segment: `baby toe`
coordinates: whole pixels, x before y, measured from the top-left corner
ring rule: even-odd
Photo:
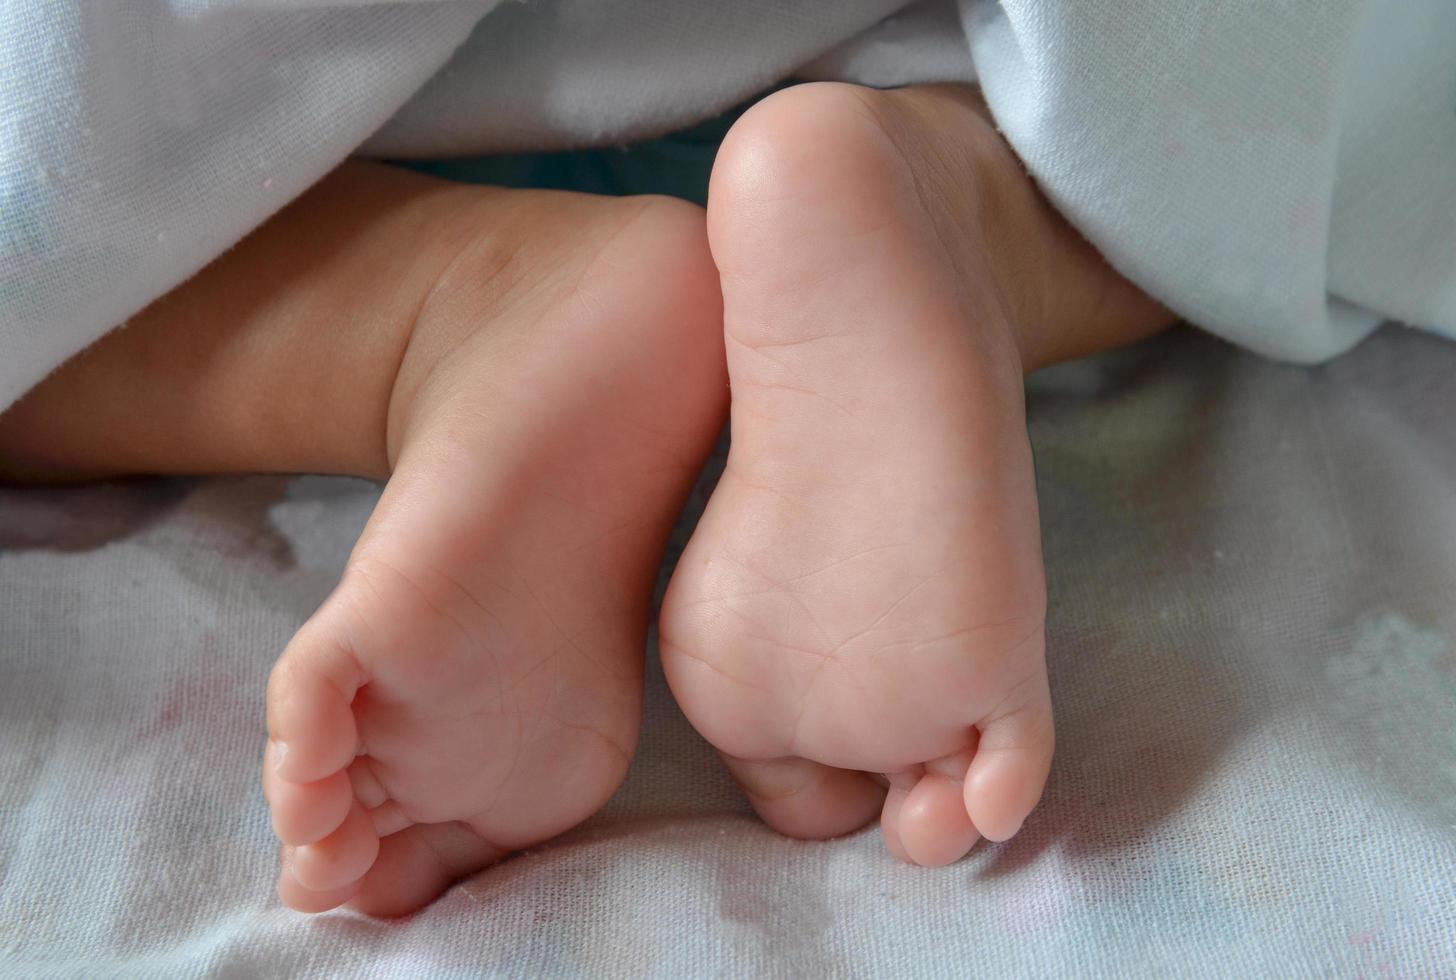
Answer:
[[[786,758],[770,760],[746,760],[723,755],[724,760],[757,814],[773,829],[787,836],[802,839],[819,840],[847,834],[868,824],[881,808],[885,791],[873,778],[862,772],[834,768],[801,758]]]
[[[1015,835],[1040,798],[1049,772],[1054,746],[1054,733],[1049,693],[1043,677],[1038,688],[1027,701],[980,725],[981,739],[964,781],[964,807],[980,834],[991,841],[1004,841]]]
[[[880,823],[883,841],[890,854],[898,860],[908,864],[914,863],[905,849],[899,833],[900,815],[910,790],[892,785],[887,792],[882,809]]]
[[[308,845],[321,840],[340,827],[348,815],[354,800],[353,792],[347,774],[339,771],[324,779],[309,783],[294,783],[279,778],[270,765],[265,765],[265,794],[270,804],[273,829],[280,841],[289,845]]]
[[[961,789],[965,774],[976,752],[976,732],[972,731],[970,744],[961,751],[918,767],[912,783],[902,776],[896,781],[904,793],[895,823],[895,831],[903,860],[928,868],[938,868],[964,858],[980,837],[965,810],[965,804]]]
[[[270,760],[277,775],[286,781],[304,783],[319,781],[349,766],[358,751],[358,735],[352,709],[353,698],[365,680],[363,672],[333,620],[342,614],[338,600],[332,599],[294,636],[269,677],[267,703]]]
[[[382,839],[415,825],[415,821],[411,819],[397,802],[390,800],[368,810],[368,814],[373,824],[376,834]]]
[[[909,861],[924,867],[939,867],[955,862],[967,854],[980,837],[964,806],[961,778],[934,771],[928,771],[913,788],[907,792],[899,807],[897,828],[900,847]]]
[[[315,843],[294,848],[289,870],[299,885],[311,891],[324,892],[339,889],[362,878],[374,863],[379,851],[379,838],[374,829],[373,822],[363,808],[354,803],[343,823],[333,832]]]
[[[353,897],[351,905],[364,914],[382,917],[395,917],[413,912],[436,898],[461,878],[498,861],[506,854],[505,850],[490,843],[463,824],[414,825],[381,840],[378,858]]]
[[[292,859],[285,855],[284,866],[280,871],[276,887],[279,899],[286,906],[301,913],[319,913],[339,907],[354,897],[360,887],[360,882],[354,881],[339,888],[323,891],[315,891],[305,888],[294,878],[287,865]]]

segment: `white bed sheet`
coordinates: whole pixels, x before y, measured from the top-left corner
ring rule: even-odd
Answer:
[[[1321,369],[1275,366],[1190,331],[1032,378],[1029,410],[1037,455],[1051,596],[1050,652],[1059,731],[1058,757],[1044,803],[1016,839],[934,872],[896,865],[872,831],[820,845],[779,839],[754,820],[651,669],[642,747],[627,784],[604,812],[573,834],[466,881],[414,918],[386,923],[342,912],[309,919],[281,908],[272,896],[272,845],[258,783],[265,673],[283,642],[332,585],[378,491],[362,481],[263,477],[48,490],[0,490],[0,974],[7,976],[809,976],[1204,975],[1437,976],[1456,972],[1456,345],[1391,329]]]

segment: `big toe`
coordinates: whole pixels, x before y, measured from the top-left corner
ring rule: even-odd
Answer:
[[[302,911],[321,911],[346,901],[371,865],[378,850],[378,838],[371,819],[357,800],[347,770],[356,757],[358,736],[351,703],[363,681],[362,672],[346,644],[339,642],[334,621],[343,611],[336,595],[292,640],[270,676],[268,690],[269,741],[264,756],[262,779],[275,833],[286,848],[278,892],[285,904]]]
[[[349,616],[346,585],[341,585],[319,611],[295,634],[269,676],[267,696],[267,718],[269,737],[269,763],[278,778],[289,783],[310,783],[324,780],[345,769],[354,760],[358,747],[358,735],[351,701],[365,680],[364,672],[344,638],[348,635],[347,624],[339,621]]]

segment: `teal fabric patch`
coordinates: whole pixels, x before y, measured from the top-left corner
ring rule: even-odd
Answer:
[[[705,122],[661,138],[630,145],[590,150],[406,162],[411,169],[462,182],[517,188],[555,189],[607,195],[664,194],[701,204],[706,204],[708,180],[716,152],[725,134],[747,105]]]

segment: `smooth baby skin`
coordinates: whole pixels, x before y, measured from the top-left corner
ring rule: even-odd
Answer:
[[[0,447],[12,478],[167,472],[324,471],[389,479],[337,587],[289,644],[270,676],[264,787],[283,854],[277,892],[294,909],[317,912],[348,902],[368,914],[397,915],[419,908],[463,875],[570,828],[600,807],[620,784],[636,745],[650,598],[666,536],[727,412],[719,298],[700,209],[664,198],[617,199],[465,187],[387,167],[349,164],[188,283],[73,361],[0,420]]]
[[[957,860],[981,837],[1002,841],[1014,835],[1040,797],[1055,742],[1044,657],[1045,596],[1032,465],[1023,412],[1022,373],[1041,364],[1145,336],[1167,324],[1170,315],[1123,280],[1047,206],[969,88],[944,86],[886,92],[817,83],[785,90],[756,105],[732,129],[715,164],[709,199],[709,239],[722,284],[733,438],[725,473],[674,575],[660,621],[666,675],[688,719],[718,748],[762,819],[785,834],[816,839],[848,832],[880,814],[887,847],[902,859],[931,867]]]

